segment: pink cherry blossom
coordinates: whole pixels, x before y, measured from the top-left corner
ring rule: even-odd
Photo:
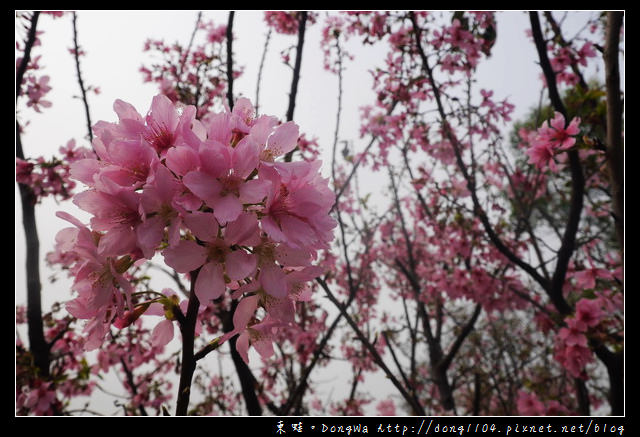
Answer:
[[[601,304],[599,299],[580,299],[576,304],[576,308],[575,319],[590,328],[597,326],[604,315],[604,311],[602,309]]]
[[[87,350],[95,348],[100,345],[110,323],[117,317],[123,318],[126,309],[131,308],[131,294],[134,288],[123,275],[131,262],[130,257],[123,257],[118,259],[102,254],[100,248],[100,239],[101,235],[91,231],[75,218],[64,212],[57,212],[59,217],[70,222],[77,227],[71,231],[61,231],[59,243],[67,247],[78,255],[75,263],[72,267],[74,274],[73,288],[79,296],[67,303],[67,311],[79,319],[88,319],[85,329],[88,335]]]
[[[574,116],[569,125],[565,127],[565,117],[560,113],[555,113],[554,118],[544,125],[539,128],[534,139],[530,141],[530,146],[527,152],[530,158],[529,163],[536,165],[540,170],[549,167],[553,172],[557,171],[557,167],[554,161],[554,156],[560,152],[567,150],[574,146],[576,139],[573,137],[579,133],[580,118]]]
[[[329,240],[328,236],[336,224],[335,220],[329,217],[328,213],[333,203],[334,193],[327,189],[326,182],[317,171],[321,162],[312,163],[300,162],[298,163],[279,163],[272,166],[263,166],[260,170],[260,177],[270,181],[271,185],[266,200],[265,215],[261,221],[264,231],[276,241],[285,243],[294,248],[299,248],[303,247],[321,249],[326,246],[324,242]]]
[[[544,405],[534,394],[525,392],[524,390],[520,390],[518,393],[517,405],[518,413],[524,416],[538,416],[545,415],[545,409]]]
[[[560,113],[556,113],[553,119],[548,121],[548,127],[543,125],[538,131],[538,141],[546,141],[551,144],[551,148],[558,150],[565,150],[570,148],[574,145],[576,141],[573,137],[579,133],[580,117],[574,117],[568,126],[565,126],[565,117]]]
[[[555,152],[549,143],[544,141],[534,141],[531,146],[526,152],[529,157],[529,163],[534,165],[538,168],[542,170],[548,167],[554,172],[557,171],[557,166],[553,159]]]

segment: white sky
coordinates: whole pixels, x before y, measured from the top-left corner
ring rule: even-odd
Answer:
[[[163,39],[167,42],[179,41],[186,45],[193,29],[198,11],[78,11],[78,42],[87,55],[80,59],[85,85],[97,85],[101,91],[100,95],[89,94],[92,123],[100,120],[115,121],[116,116],[112,109],[113,101],[118,98],[133,104],[142,115],[147,112],[152,98],[158,91],[156,84],[143,84],[139,66],[151,64],[149,54],[142,51],[146,38]],[[49,74],[52,91],[45,97],[54,103],[40,114],[27,110],[23,116],[31,122],[21,139],[26,157],[51,156],[71,138],[85,145],[86,121],[81,100],[72,97],[79,95],[74,60],[68,49],[73,46],[71,15],[54,20],[47,16],[41,16],[38,29],[43,31],[42,46],[33,48],[33,55],[42,55],[43,74]],[[537,66],[535,49],[524,33],[529,27],[528,15],[521,12],[507,12],[499,15],[497,41],[490,59],[482,62],[477,75],[478,87],[494,90],[494,99],[499,100],[506,97],[517,107],[513,119],[521,118],[538,100],[540,91],[539,70]],[[309,138],[317,137],[328,156],[332,144],[337,106],[337,77],[324,70],[320,39],[321,17],[319,22],[307,27],[299,88],[294,120]],[[375,97],[371,91],[371,77],[367,70],[381,61],[386,52],[370,48],[360,49],[355,46],[357,38],[352,38],[349,51],[356,55],[355,61],[347,61],[346,66],[340,139],[354,140],[360,150],[365,141],[359,139],[359,107],[373,102]],[[236,11],[234,25],[234,62],[244,67],[244,74],[234,82],[234,91],[254,101],[257,73],[267,30],[264,24],[262,11]],[[296,42],[296,37],[279,35],[273,33],[261,85],[260,112],[285,118],[292,71],[280,62],[280,50]],[[36,209],[42,259],[52,248],[54,235],[67,224],[52,214],[63,207],[82,219],[83,213],[71,205],[57,205],[49,198]],[[16,282],[16,303],[25,303],[24,251],[24,232],[22,227],[19,194],[16,186],[15,270]],[[50,273],[42,262],[43,309],[62,296],[70,283],[62,278],[53,286],[46,281]],[[203,20],[213,19],[216,24],[226,24],[228,11],[204,11]],[[325,157],[324,173],[328,175],[329,161]]]

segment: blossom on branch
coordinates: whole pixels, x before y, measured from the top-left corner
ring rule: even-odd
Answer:
[[[553,172],[557,171],[557,166],[553,159],[557,154],[570,149],[575,145],[576,141],[575,137],[579,132],[580,118],[575,116],[567,126],[564,117],[561,113],[555,113],[554,118],[541,126],[537,131],[537,134],[531,142],[530,148],[526,151],[530,158],[529,163],[536,165],[539,169],[543,169],[548,166]]]
[[[75,162],[71,170],[72,176],[89,187],[74,197],[74,204],[91,214],[90,228],[66,213],[57,214],[76,226],[57,235],[57,260],[65,261],[75,279],[74,289],[79,295],[66,306],[74,316],[87,320],[88,348],[98,348],[112,325],[119,329],[130,325],[145,313],[158,314],[157,303],[167,307],[166,320],[156,325],[153,334],[155,344],[164,345],[173,337],[173,303],[157,292],[151,300],[139,302],[134,297],[136,283],[127,271],[160,253],[169,267],[193,279],[195,292],[202,309],[225,297],[240,300],[234,316],[234,330],[223,337],[222,342],[239,333],[238,350],[246,361],[250,344],[266,357],[271,354],[276,331],[294,325],[296,302],[308,299],[303,285],[323,272],[311,265],[319,250],[328,248],[336,222],[328,215],[335,198],[325,178],[320,177],[320,161],[282,162],[277,159],[297,146],[299,127],[292,122],[281,124],[274,116],[257,117],[249,99],[238,99],[232,111],[210,114],[197,121],[195,107],[172,103],[165,95],[154,96],[149,114],[142,116],[129,104],[119,100],[113,106],[120,120],[116,123],[98,122],[95,126],[94,147],[99,159],[89,157]]]

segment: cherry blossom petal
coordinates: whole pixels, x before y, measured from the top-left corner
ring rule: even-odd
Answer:
[[[287,238],[282,231],[277,223],[269,216],[265,216],[260,221],[263,230],[275,241],[279,242],[283,242],[287,241]]]
[[[257,261],[256,256],[248,253],[243,250],[237,250],[227,254],[225,265],[227,274],[231,280],[239,280],[251,275],[255,272],[257,265]]]
[[[277,298],[284,298],[287,294],[287,283],[285,274],[281,268],[274,264],[269,264],[260,268],[260,280],[263,287],[267,293]]]
[[[146,259],[152,259],[156,249],[162,241],[164,237],[164,220],[159,216],[154,216],[144,221],[136,227],[136,235],[138,244]]]
[[[228,194],[228,195],[219,197],[210,205],[214,209],[213,213],[221,224],[225,224],[228,222],[236,220],[242,212],[242,205],[239,199],[234,194]]]
[[[218,232],[218,224],[213,214],[198,211],[194,211],[184,216],[184,223],[193,233],[198,239],[209,242],[216,239]]]
[[[100,238],[98,245],[98,254],[101,256],[114,256],[127,254],[133,251],[136,246],[136,236],[134,231],[128,226],[117,226],[112,228]]]
[[[228,223],[225,229],[225,240],[231,245],[236,244],[246,246],[251,246],[258,245],[260,241],[258,222],[256,215],[250,212],[244,212],[238,216],[236,220]]]
[[[162,253],[166,264],[173,268],[178,272],[183,273],[187,273],[196,269],[204,264],[207,256],[205,248],[199,245],[194,241],[188,240],[181,240],[176,246],[165,249]]]
[[[198,274],[195,285],[195,292],[202,305],[207,305],[212,300],[219,298],[225,292],[225,283],[223,273],[223,268],[221,264],[213,262],[209,262],[202,267]]]
[[[249,344],[249,337],[248,333],[244,332],[245,333],[240,334],[236,342],[236,350],[246,364],[250,363],[249,362],[248,354]]]
[[[214,199],[218,199],[222,186],[216,178],[205,172],[198,170],[187,173],[183,178],[183,183],[191,192],[207,203],[211,202]]]
[[[239,302],[234,313],[233,318],[234,330],[239,332],[245,329],[253,317],[257,307],[259,298],[257,295],[252,295],[244,298]]]
[[[154,328],[151,335],[151,341],[154,346],[158,347],[162,347],[166,345],[173,339],[174,335],[174,326],[172,321],[166,319],[159,322]]]
[[[274,131],[268,138],[266,143],[266,147],[274,157],[282,155],[292,150],[296,147],[299,136],[299,128],[294,122],[290,121],[277,127]]]
[[[179,176],[183,176],[192,171],[197,169],[200,162],[197,152],[190,147],[186,146],[178,146],[168,150],[166,157],[166,166]]]
[[[267,181],[257,180],[250,180],[241,185],[239,192],[239,197],[242,203],[249,204],[256,204],[262,202],[267,195],[270,185]]]

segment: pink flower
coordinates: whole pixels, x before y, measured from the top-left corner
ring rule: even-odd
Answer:
[[[184,176],[183,181],[186,187],[212,209],[217,220],[222,224],[236,220],[243,210],[243,204],[253,204],[261,202],[266,194],[267,185],[262,180],[245,180],[254,171],[258,163],[258,154],[257,145],[250,136],[246,136],[233,148],[216,141],[206,141],[200,149],[200,169],[191,171]]]
[[[271,318],[267,315],[261,322],[252,322],[254,314],[258,305],[259,296],[254,295],[246,297],[240,301],[233,315],[233,321],[234,329],[221,338],[220,344],[239,334],[236,344],[236,349],[245,362],[249,363],[248,353],[249,347],[252,345],[265,360],[274,354],[272,342],[275,338],[276,329],[287,326],[279,321]]]
[[[88,190],[75,196],[74,203],[90,215],[91,230],[66,213],[58,215],[77,226],[62,230],[56,237],[56,252],[49,258],[67,266],[74,277],[73,288],[79,295],[66,306],[73,316],[86,320],[87,349],[99,347],[112,324],[119,328],[138,325],[142,314],[166,316],[152,331],[153,344],[160,347],[172,340],[174,328],[170,302],[162,297],[152,303],[132,302],[134,287],[138,282],[126,272],[134,263],[139,264],[161,252],[165,263],[179,273],[191,274],[195,293],[201,303],[201,316],[212,301],[224,296],[227,289],[233,290],[230,299],[240,299],[234,318],[234,335],[239,335],[238,350],[248,360],[248,348],[253,347],[264,357],[270,356],[275,335],[284,328],[294,326],[296,302],[310,299],[307,283],[323,271],[312,265],[318,251],[328,247],[336,222],[329,215],[335,196],[319,173],[320,162],[276,163],[275,158],[294,149],[299,139],[299,127],[290,121],[280,125],[275,117],[263,116],[255,120],[255,111],[249,99],[238,99],[233,109],[197,120],[195,106],[177,107],[166,96],[156,96],[146,117],[142,117],[131,105],[119,100],[114,103],[118,123],[99,122],[94,126],[96,158],[77,159],[71,170],[74,177],[88,186]],[[18,162],[19,174],[29,177],[29,166]],[[157,301],[167,306],[159,309]]]
[[[529,163],[536,165],[540,169],[545,169],[548,165],[553,172],[558,171],[553,159],[558,152],[572,148],[576,141],[573,137],[579,133],[580,118],[574,117],[569,125],[565,129],[565,121],[564,116],[560,113],[555,113],[555,117],[537,130],[536,136],[530,143],[530,147],[526,152],[530,158]]]
[[[574,324],[570,324],[569,328],[561,328],[558,332],[558,338],[565,344],[569,346],[577,346],[586,347],[588,343],[587,344],[587,339],[584,333],[585,329],[580,329],[583,327],[579,324],[572,323]]]
[[[569,372],[573,376],[577,378],[588,379],[585,370],[586,365],[593,361],[593,356],[592,352],[589,348],[578,346],[568,346],[556,354],[556,358]]]
[[[266,139],[264,148],[260,153],[260,159],[267,161],[274,161],[276,157],[286,154],[295,148],[297,144],[299,136],[299,128],[294,122],[287,122],[276,127],[270,135]],[[251,132],[254,134],[255,130]]]
[[[165,228],[168,228],[168,243],[175,246],[180,238],[180,227],[182,223],[182,215],[186,212],[177,202],[178,197],[185,188],[164,165],[157,165],[152,182],[146,184],[140,198],[140,204],[139,208],[142,214],[142,221],[136,227],[136,236],[138,244],[143,252],[145,258],[152,259],[156,249],[165,238]]]
[[[219,298],[226,289],[225,274],[233,281],[243,279],[253,274],[256,268],[257,262],[255,257],[240,247],[231,248],[241,243],[238,235],[233,233],[225,238],[219,238],[218,233],[218,225],[213,214],[195,211],[184,217],[185,223],[202,243],[200,244],[192,240],[182,240],[174,246],[166,249],[162,252],[165,258],[165,262],[179,272],[186,273],[201,268],[197,277],[194,291],[204,306],[211,300]]]
[[[582,323],[588,327],[596,327],[604,315],[599,299],[580,299],[576,305],[576,312],[575,316],[576,320]]]
[[[559,150],[566,150],[572,147],[576,141],[573,137],[579,133],[580,117],[574,117],[565,129],[565,117],[560,113],[555,113],[554,118],[548,122],[548,127],[542,126],[538,131],[538,141],[546,141],[551,144],[551,148]]]
[[[528,416],[538,416],[545,415],[545,408],[543,403],[533,394],[520,390],[518,393],[517,405],[518,413],[519,415]]]
[[[394,400],[389,399],[385,400],[380,400],[376,406],[376,410],[377,410],[379,415],[382,416],[395,416],[396,414],[395,405],[393,401]]]
[[[56,394],[51,382],[41,382],[35,387],[22,387],[22,390],[17,400],[17,404],[35,415],[49,415],[53,414],[52,406],[56,401]]]
[[[326,247],[326,242],[331,240],[330,235],[337,222],[328,215],[335,199],[333,192],[329,190],[326,181],[317,173],[321,162],[316,162],[279,163],[272,166],[264,166],[260,168],[259,176],[271,182],[271,186],[267,195],[264,213],[261,223],[264,231],[275,241],[285,243],[289,246],[295,248],[321,249]]]
[[[26,92],[28,99],[27,106],[33,107],[34,110],[39,113],[41,112],[41,107],[51,107],[52,103],[49,101],[42,99],[52,88],[48,85],[50,77],[46,75],[36,80],[32,75],[27,78],[27,87]]]
[[[590,259],[591,267],[581,271],[576,272],[574,276],[576,280],[576,286],[585,289],[594,289],[596,286],[596,280],[599,278],[613,280],[614,278],[613,274],[608,270],[600,268],[596,268],[592,261]]]
[[[130,257],[114,258],[105,256],[99,251],[101,235],[91,231],[75,218],[64,212],[58,212],[57,216],[70,222],[78,228],[71,232],[63,230],[58,234],[63,239],[58,242],[77,254],[76,262],[72,269],[74,276],[73,288],[79,296],[67,303],[67,310],[74,316],[80,319],[89,319],[84,331],[88,333],[88,340],[85,346],[88,351],[100,345],[107,330],[108,325],[117,317],[121,318],[125,317],[125,309],[131,309],[131,295],[133,291],[133,287],[123,275],[131,264]]]

